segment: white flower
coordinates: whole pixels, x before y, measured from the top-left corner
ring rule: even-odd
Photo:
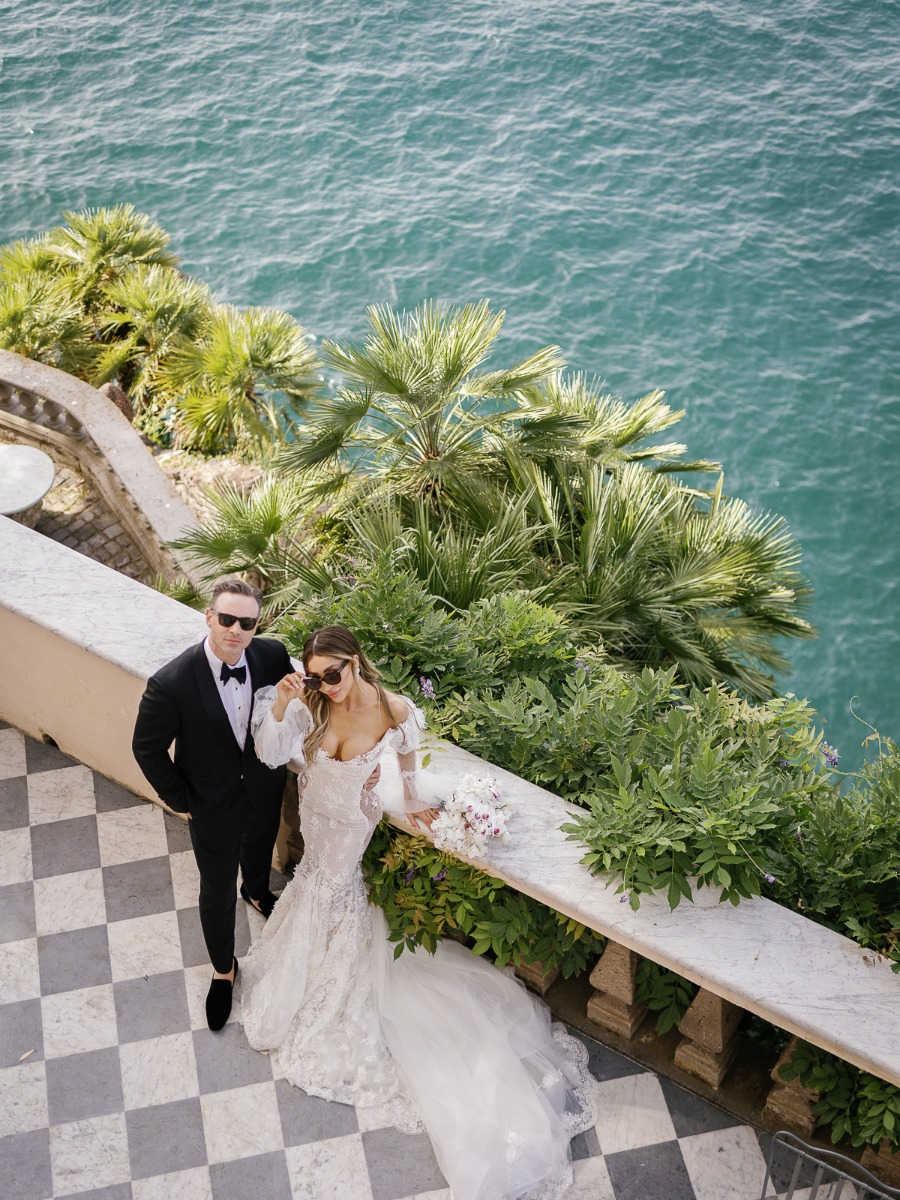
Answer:
[[[483,857],[488,839],[497,838],[502,842],[508,840],[507,823],[511,807],[509,802],[500,800],[501,791],[496,780],[468,774],[460,782],[432,825],[435,847],[472,858]]]

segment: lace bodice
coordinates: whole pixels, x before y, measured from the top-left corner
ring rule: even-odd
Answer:
[[[300,812],[305,854],[333,880],[346,880],[357,867],[383,811],[381,796],[377,789],[367,789],[365,785],[382,755],[390,749],[401,755],[412,754],[418,746],[425,719],[420,710],[406,699],[407,716],[397,727],[388,729],[371,749],[345,760],[336,759],[320,748],[311,762],[307,761],[305,742],[312,728],[312,716],[300,699],[290,701],[281,722],[271,715],[277,692],[274,688],[263,688],[255,695],[252,728],[258,756],[270,767],[294,761],[300,773]],[[425,807],[416,800],[412,787],[404,788],[404,812],[415,812]]]

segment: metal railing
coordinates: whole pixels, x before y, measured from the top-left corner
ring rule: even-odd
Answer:
[[[844,1155],[812,1146],[790,1132],[780,1130],[773,1138],[760,1200],[899,1200],[900,1191],[889,1187],[856,1162]]]

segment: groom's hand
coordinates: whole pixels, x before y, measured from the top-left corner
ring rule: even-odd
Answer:
[[[283,677],[276,686],[276,699],[272,709],[272,714],[275,720],[281,721],[288,705],[293,699],[302,698],[305,692],[305,687],[303,683],[303,677],[298,673],[292,672]]]
[[[373,789],[377,786],[381,774],[380,763],[378,763],[370,775],[366,780],[363,786],[363,791],[369,791]]]

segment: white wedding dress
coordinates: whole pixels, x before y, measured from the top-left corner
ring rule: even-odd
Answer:
[[[320,749],[301,780],[301,823],[305,846],[303,859],[242,967],[242,1020],[248,1041],[256,1049],[273,1053],[287,1079],[310,1094],[376,1111],[375,1118],[409,1132],[425,1128],[456,1200],[557,1200],[571,1184],[570,1137],[596,1122],[598,1086],[587,1070],[587,1049],[558,1025],[551,1026],[549,1010],[516,980],[452,941],[440,943],[435,954],[405,951],[395,960],[382,910],[369,904],[359,862],[383,811],[377,794],[362,787],[388,747],[405,754],[415,750],[425,719],[409,701],[409,717],[366,753],[346,761],[334,760]],[[254,696],[253,731],[259,757],[270,766],[301,759],[312,718],[301,700],[291,701],[281,723],[270,716],[276,689],[263,688]],[[406,811],[424,807],[408,797]]]

